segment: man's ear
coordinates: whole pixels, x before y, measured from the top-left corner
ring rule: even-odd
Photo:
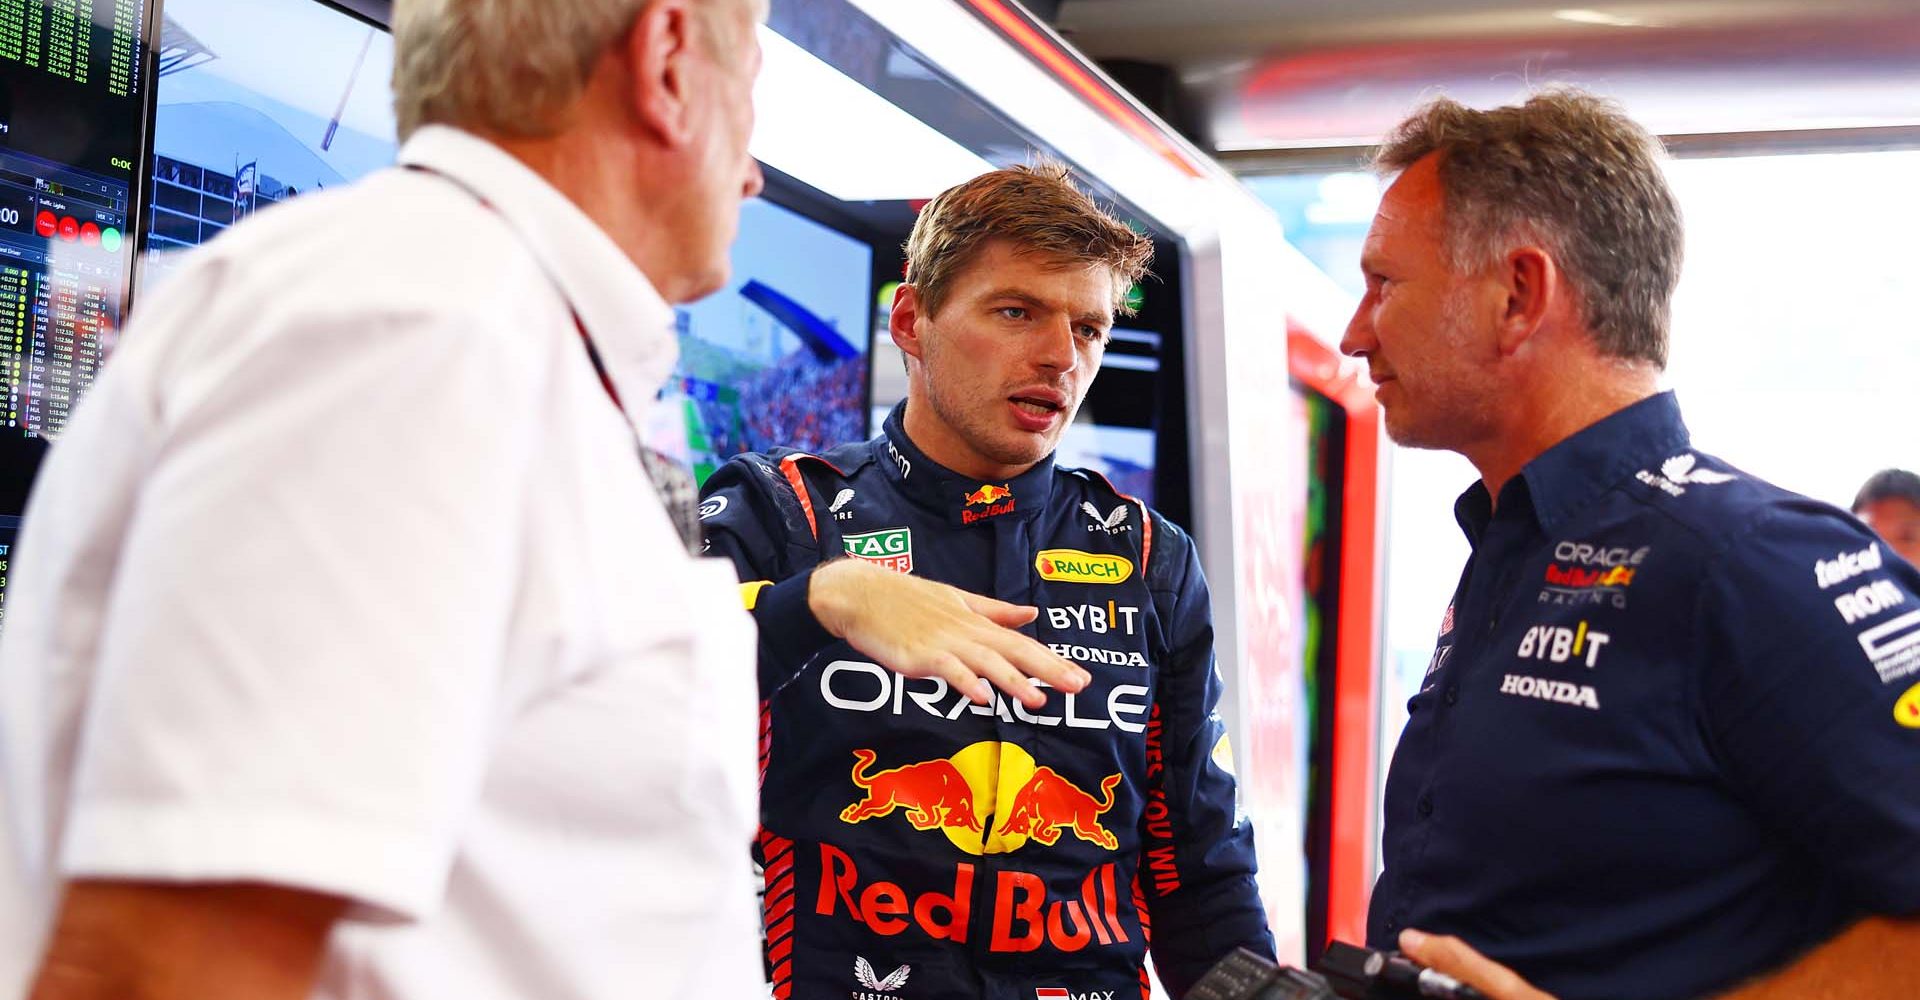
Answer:
[[[1554,259],[1544,248],[1529,245],[1516,248],[1508,252],[1501,265],[1500,278],[1504,287],[1505,301],[1499,320],[1499,346],[1502,356],[1511,356],[1533,337],[1558,304],[1562,276]]]
[[[689,74],[690,58],[701,41],[697,34],[704,27],[696,23],[698,16],[690,7],[690,0],[657,0],[644,6],[621,44],[631,71],[629,94],[634,112],[643,129],[671,148],[688,144],[693,137],[694,125],[690,102],[694,80]]]
[[[913,285],[903,282],[895,290],[889,321],[889,330],[894,342],[906,356],[917,359],[922,358],[924,348],[920,333],[920,321],[924,316],[922,309],[923,303],[917,288]]]

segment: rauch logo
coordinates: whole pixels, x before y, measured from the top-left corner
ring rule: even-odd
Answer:
[[[1124,557],[1090,553],[1073,549],[1050,549],[1039,552],[1035,564],[1041,578],[1052,581],[1103,584],[1118,584],[1129,578],[1133,570],[1133,563]]]

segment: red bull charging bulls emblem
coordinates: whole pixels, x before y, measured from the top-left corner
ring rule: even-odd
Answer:
[[[1038,766],[1026,749],[1010,743],[983,741],[966,747],[948,758],[910,763],[877,772],[871,771],[878,758],[872,750],[855,749],[851,780],[865,795],[839,813],[843,822],[856,823],[883,818],[900,810],[914,830],[940,830],[957,848],[974,855],[1012,852],[1031,840],[1053,847],[1065,833],[1109,851],[1118,850],[1119,840],[1099,819],[1113,808],[1121,774],[1115,773],[1102,780],[1096,797],[1048,766]]]
[[[909,823],[917,830],[925,831],[950,826],[976,833],[984,831],[973,811],[973,795],[964,777],[951,761],[943,759],[914,763],[868,775],[867,770],[878,758],[871,750],[859,749],[854,751],[856,762],[851,774],[853,783],[866,791],[866,798],[842,810],[841,819],[849,824],[887,815],[904,808]]]
[[[980,520],[1014,512],[1015,501],[1009,485],[984,484],[964,496],[963,524],[970,524]],[[974,507],[986,507],[975,511]]]

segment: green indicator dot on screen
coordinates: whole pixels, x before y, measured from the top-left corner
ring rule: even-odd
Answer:
[[[1128,288],[1125,298],[1126,307],[1131,311],[1138,311],[1144,304],[1145,298],[1143,288],[1136,282]]]
[[[119,230],[113,227],[108,227],[101,232],[101,247],[108,252],[117,252],[120,248],[122,241],[122,236]]]

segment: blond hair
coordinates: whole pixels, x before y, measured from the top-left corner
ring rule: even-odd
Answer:
[[[392,22],[395,50],[392,84],[399,135],[404,139],[422,125],[438,123],[518,137],[542,137],[558,132],[600,58],[630,29],[638,16],[654,0],[394,0]],[[724,8],[746,5],[763,17],[767,0],[698,0],[709,40],[721,56],[739,46],[729,18],[717,16]]]
[[[926,314],[937,314],[951,290],[952,282],[991,241],[1007,241],[1019,253],[1030,253],[1070,263],[1107,267],[1115,277],[1114,311],[1131,316],[1126,293],[1145,274],[1153,253],[1152,239],[1125,226],[1071,182],[1069,168],[1057,162],[1042,162],[1029,166],[1015,166],[986,173],[943,192],[921,210],[905,247],[907,262],[906,282],[915,288]]]
[[[1426,105],[1388,134],[1375,158],[1376,170],[1399,173],[1429,154],[1437,153],[1451,261],[1455,269],[1472,270],[1493,263],[1518,239],[1536,240],[1549,251],[1565,275],[1596,346],[1606,355],[1666,365],[1671,299],[1680,274],[1683,238],[1679,208],[1659,166],[1665,154],[1659,142],[1612,102],[1570,87],[1540,93],[1521,105],[1480,112],[1443,97]]]

